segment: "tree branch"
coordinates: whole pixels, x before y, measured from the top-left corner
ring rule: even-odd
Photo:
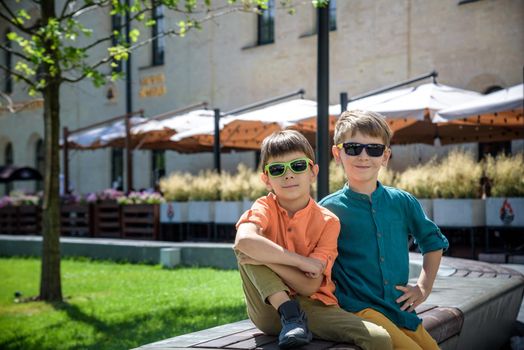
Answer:
[[[74,0],[66,0],[64,3],[61,13],[59,18],[63,18],[63,16],[64,16],[70,2]]]
[[[0,64],[0,69],[4,70],[8,74],[13,75],[22,80],[31,87],[36,88],[35,83],[26,77],[8,68],[2,64]]]
[[[4,0],[0,0],[0,4],[4,7],[11,17],[11,18],[7,17],[1,10],[0,13],[0,17],[5,19],[7,21],[12,25],[22,31],[28,34],[33,35],[33,32],[28,29],[21,24],[15,21],[16,17],[16,16],[6,4]]]
[[[62,13],[60,19],[59,17],[59,21],[63,21],[65,19],[74,17],[78,17],[92,10],[97,8],[101,8],[106,6],[110,3],[106,0],[103,1],[95,3],[87,4],[83,6],[77,10],[72,12],[68,14]]]
[[[33,62],[28,57],[19,52],[14,50],[11,48],[0,43],[0,49],[2,49],[15,55],[29,62]]]

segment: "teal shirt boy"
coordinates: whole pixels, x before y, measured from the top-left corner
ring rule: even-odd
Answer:
[[[403,293],[394,286],[408,284],[409,270],[408,236],[413,235],[422,253],[448,248],[448,242],[434,223],[428,219],[418,201],[410,194],[404,191],[383,185],[378,181],[376,189],[370,196],[355,192],[346,185],[340,190],[324,198],[318,203],[327,208],[339,217],[341,224],[341,230],[338,241],[339,256],[333,266],[333,278],[336,282],[336,295],[341,306],[348,311],[357,312],[367,308],[372,308],[382,313],[399,326],[412,330],[416,329],[421,321],[414,312],[402,311],[396,301]]]

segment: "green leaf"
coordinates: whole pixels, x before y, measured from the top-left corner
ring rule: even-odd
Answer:
[[[136,42],[137,41],[140,34],[139,30],[137,29],[133,29],[129,32],[129,36],[132,42]]]

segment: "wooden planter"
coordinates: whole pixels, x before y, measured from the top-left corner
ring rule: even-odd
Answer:
[[[134,205],[125,205],[121,206],[122,238],[142,239],[151,239],[155,240],[158,239],[160,223],[160,206],[157,204],[138,204]]]
[[[105,202],[98,203],[93,206],[93,236],[96,237],[121,238],[121,206],[115,201],[107,201]]]
[[[93,235],[93,205],[89,204],[63,204],[61,207],[61,236],[78,236],[85,237]]]
[[[8,206],[0,209],[0,233],[5,234],[32,234],[41,235],[41,207],[33,205],[24,205],[22,206]]]

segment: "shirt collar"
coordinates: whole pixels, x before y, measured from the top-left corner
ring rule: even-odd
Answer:
[[[369,201],[370,197],[368,195],[356,192],[351,189],[346,182],[344,185],[343,190],[347,197],[353,199],[360,200]],[[378,180],[377,183],[377,187],[373,193],[371,195],[371,199],[372,201],[378,198],[383,193],[384,189],[383,185]]]
[[[308,204],[302,209],[298,211],[294,214],[293,218],[301,217],[307,215],[311,209],[312,208],[317,204],[315,202],[310,196]],[[268,195],[275,203],[279,212],[288,217],[289,217],[288,212],[285,208],[281,207],[279,203],[278,202],[276,195],[272,192],[271,191]]]

